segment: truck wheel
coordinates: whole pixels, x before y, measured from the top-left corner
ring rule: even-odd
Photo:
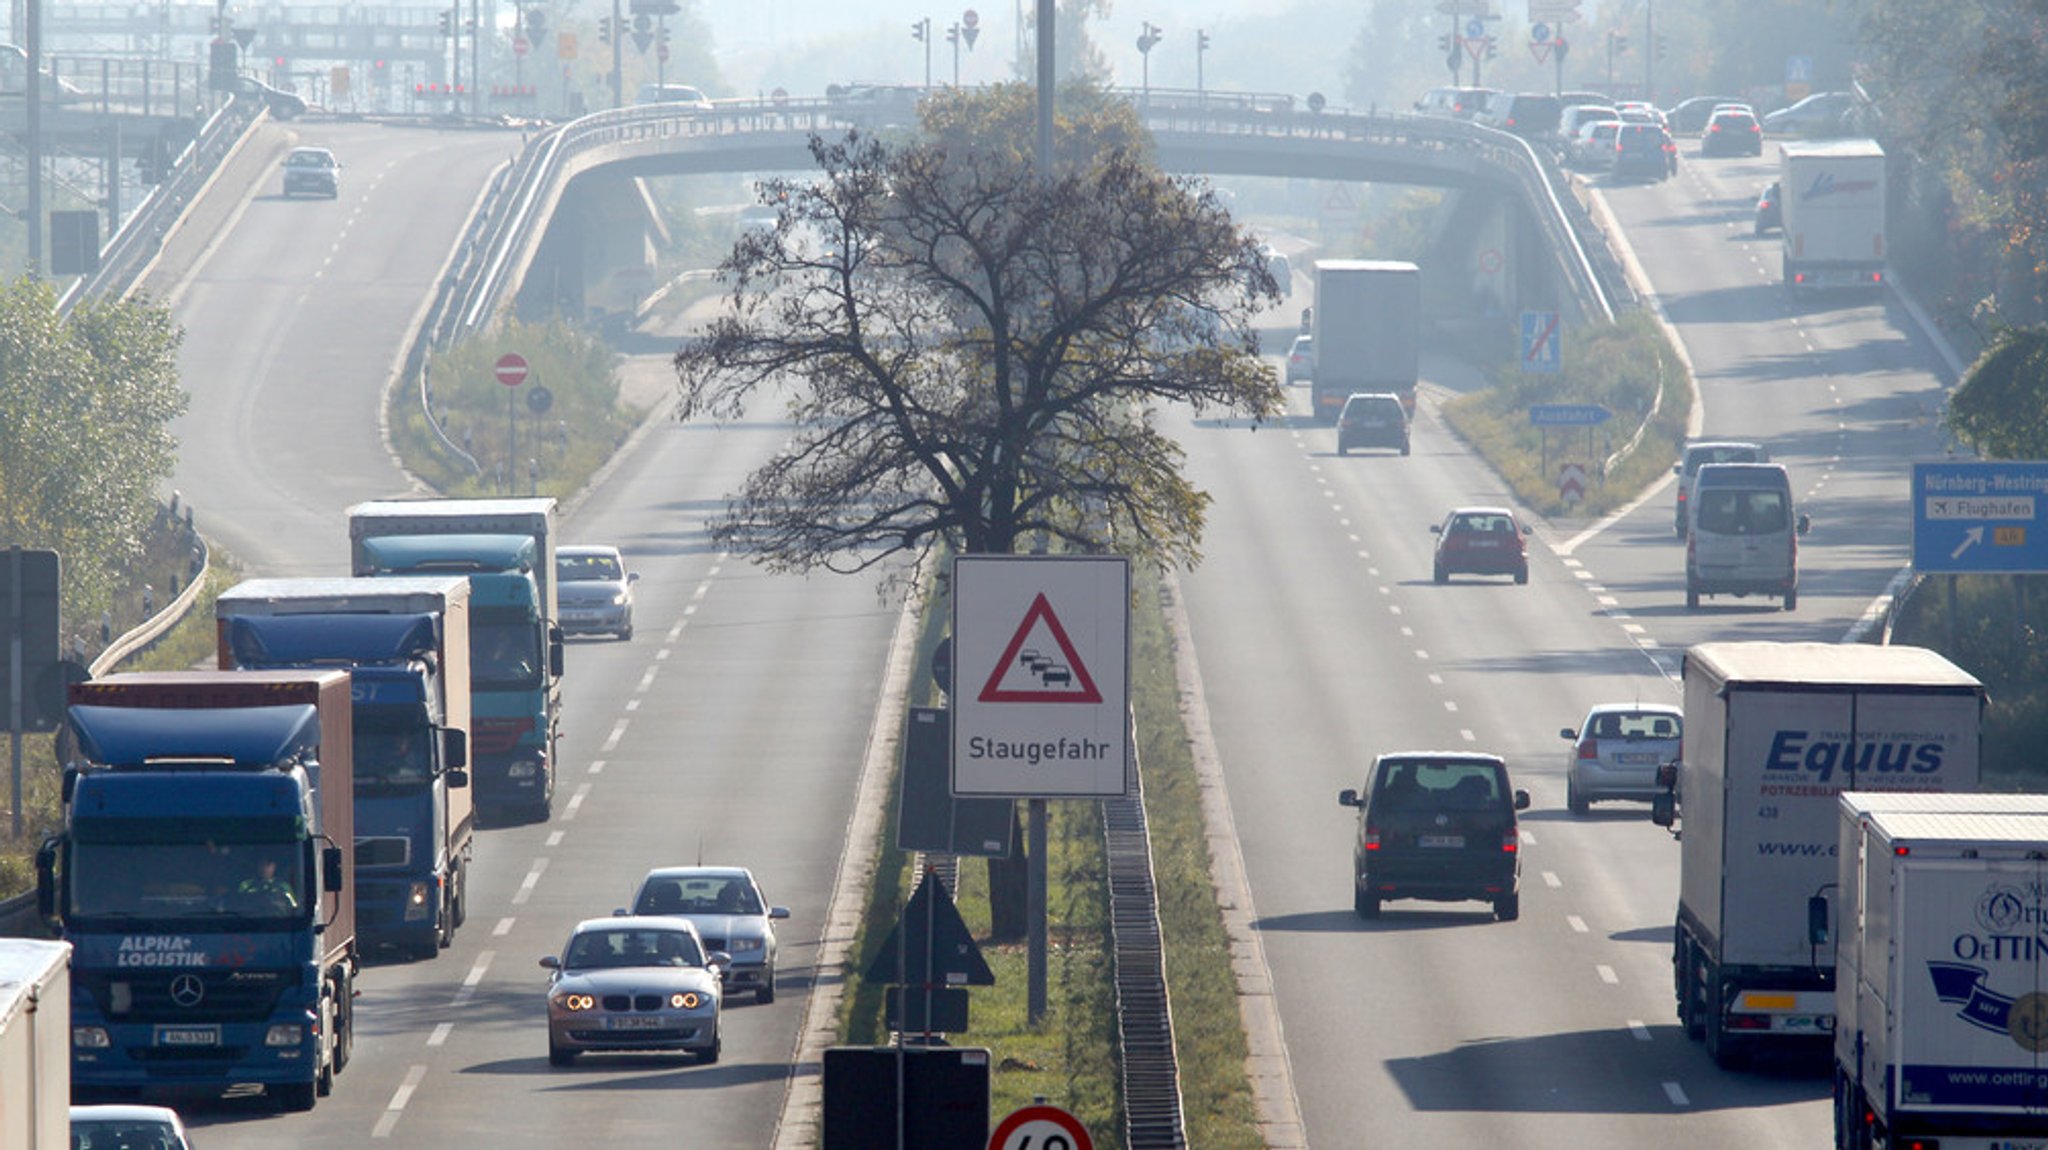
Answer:
[[[316,1088],[313,1082],[278,1085],[274,1090],[281,1109],[287,1112],[307,1112],[314,1108],[316,1100]]]
[[[466,861],[458,860],[453,878],[453,890],[451,918],[454,927],[458,928],[466,922]]]
[[[1702,1023],[1707,1051],[1717,1066],[1725,1070],[1739,1070],[1747,1064],[1748,1052],[1746,1042],[1727,1032],[1722,1023],[1725,1009],[1724,988],[1718,978],[1710,978],[1706,993]]]
[[[1797,589],[1786,592],[1783,602],[1783,607],[1785,611],[1790,612],[1796,609],[1797,601]]]
[[[353,1000],[352,981],[345,979],[339,985],[336,1010],[333,1055],[333,1073],[337,1075],[347,1067],[352,1056],[353,1032]]]

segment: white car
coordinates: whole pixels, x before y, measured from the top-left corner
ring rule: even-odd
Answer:
[[[731,990],[753,989],[757,1002],[765,1004],[774,1001],[777,940],[771,921],[789,918],[788,908],[767,905],[752,874],[746,868],[715,866],[675,866],[652,869],[641,882],[623,914],[668,916],[686,919],[696,926],[709,949],[726,953],[731,960],[723,969],[724,985]]]
[[[538,963],[551,972],[547,998],[550,1065],[566,1068],[581,1054],[594,1052],[670,1050],[688,1052],[704,1063],[716,1063],[722,1050],[720,975],[728,956],[705,947],[694,925],[678,918],[636,917],[591,919],[577,924],[559,955],[544,955]]]
[[[556,562],[559,623],[564,634],[613,634],[623,640],[631,640],[634,630],[634,586],[640,575],[627,569],[618,547],[606,545],[570,545],[557,548]]]
[[[1568,161],[1576,168],[1591,171],[1604,170],[1612,166],[1615,149],[1615,139],[1621,125],[1621,120],[1595,120],[1582,124],[1568,149]]]
[[[149,1150],[193,1150],[178,1112],[162,1106],[131,1104],[104,1104],[100,1105],[74,1105],[69,1108],[70,1144],[73,1150],[134,1150],[145,1147]]]

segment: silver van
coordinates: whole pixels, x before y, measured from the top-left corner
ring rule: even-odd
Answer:
[[[1703,595],[1780,596],[1787,612],[1796,608],[1798,575],[1798,537],[1811,529],[1808,515],[1796,512],[1788,473],[1782,465],[1769,463],[1711,463],[1700,466],[1691,486],[1686,561],[1686,606],[1696,610]]]

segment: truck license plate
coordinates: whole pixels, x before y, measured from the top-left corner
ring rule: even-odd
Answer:
[[[1418,839],[1418,846],[1426,848],[1461,848],[1465,845],[1464,836],[1460,835],[1420,835]]]
[[[649,1030],[660,1029],[664,1024],[664,1020],[657,1016],[636,1016],[612,1016],[607,1019],[606,1028],[610,1030]]]
[[[158,1027],[156,1035],[156,1044],[160,1046],[180,1047],[218,1046],[220,1042],[219,1028],[212,1026],[186,1027]]]

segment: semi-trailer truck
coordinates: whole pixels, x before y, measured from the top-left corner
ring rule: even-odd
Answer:
[[[71,948],[67,943],[30,939],[0,938],[0,1147],[17,1150],[67,1150],[71,1146],[68,1115],[70,1100],[69,975]]]
[[[62,779],[64,826],[37,851],[38,910],[72,947],[71,1070],[74,1095],[132,1094],[162,1088],[217,1090],[256,1083],[288,1110],[310,1110],[350,1060],[358,956],[352,903],[351,684],[347,671],[129,672],[69,685],[66,716],[78,753]]]
[[[2048,1128],[2048,995],[2048,949],[2041,945],[2048,907],[2048,796],[1868,796],[1847,792],[1839,798],[1838,881],[1832,900],[1814,900],[1815,941],[1832,944],[1836,974],[1834,1129],[1836,1150],[1936,1146],[1944,1150],[2015,1150],[2042,1145]]]
[[[431,958],[452,942],[466,915],[467,869],[473,853],[474,814],[466,767],[470,721],[469,626],[470,585],[461,575],[426,577],[256,579],[232,587],[217,597],[217,656],[221,669],[344,668],[353,676],[355,911],[360,940],[365,947],[390,947],[418,958]]]
[[[546,820],[556,786],[563,645],[556,604],[554,498],[392,500],[361,503],[348,510],[352,575],[368,577],[461,574],[470,580],[472,716],[469,775],[479,813]]]
[[[1787,289],[1850,287],[1882,289],[1887,257],[1885,153],[1877,142],[1866,138],[1818,141],[1789,141],[1780,145],[1780,186],[1782,230],[1782,276]]]
[[[1422,319],[1420,270],[1414,263],[1402,261],[1336,259],[1315,261],[1316,298],[1311,318],[1316,361],[1311,386],[1313,416],[1324,422],[1335,422],[1350,393],[1396,393],[1412,415],[1418,378]]]
[[[1671,788],[1653,802],[1653,820],[1668,827],[1681,815],[1680,889],[1672,957],[1677,1014],[1689,1038],[1703,1041],[1717,1063],[1731,1067],[1767,1050],[1818,1053],[1827,1049],[1835,1021],[1833,956],[1811,938],[1808,901],[1836,880],[1837,795],[1852,790],[1899,792],[1973,791],[1978,788],[1984,688],[1980,682],[1935,652],[1909,647],[1819,643],[1719,642],[1693,645],[1683,658],[1684,730],[1679,763],[1661,772]]]

